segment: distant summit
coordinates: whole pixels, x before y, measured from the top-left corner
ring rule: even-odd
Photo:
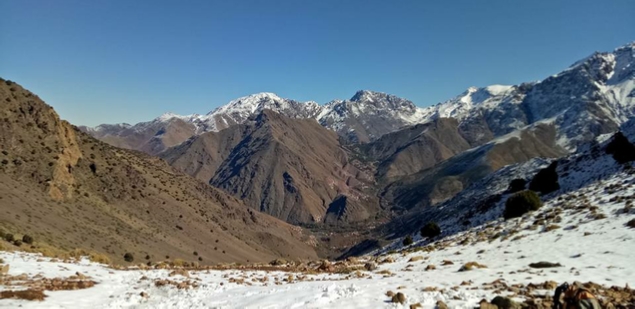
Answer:
[[[334,100],[324,105],[312,101],[302,102],[284,98],[269,92],[262,92],[238,98],[204,115],[195,114],[186,116],[167,113],[149,122],[144,122],[133,125],[101,125],[94,128],[81,127],[87,132],[98,138],[118,146],[146,151],[156,154],[193,136],[208,132],[215,132],[246,121],[249,117],[267,109],[291,118],[313,118],[323,126],[336,132],[348,142],[368,142],[376,140],[384,135],[415,124],[430,122],[440,118],[453,118],[459,121],[459,128],[471,145],[479,145],[490,140],[539,121],[554,122],[559,129],[558,134],[558,144],[571,150],[596,135],[614,130],[629,117],[635,113],[635,43],[630,43],[616,49],[612,52],[596,53],[577,62],[563,71],[538,82],[529,82],[516,85],[492,85],[484,87],[471,87],[459,95],[447,101],[425,108],[418,107],[412,102],[394,95],[367,90],[359,90],[348,100]],[[157,142],[155,137],[160,130],[163,136],[172,136],[171,140],[164,142],[161,137]],[[155,144],[148,148],[150,142]]]

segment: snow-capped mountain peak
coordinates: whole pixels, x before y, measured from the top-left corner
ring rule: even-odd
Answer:
[[[293,118],[313,118],[326,127],[353,141],[370,141],[406,126],[433,121],[439,118],[453,118],[459,121],[461,132],[473,132],[470,143],[477,145],[539,121],[551,119],[557,128],[558,139],[563,147],[573,150],[579,142],[614,129],[630,117],[635,116],[635,42],[616,48],[613,52],[595,53],[575,63],[566,69],[541,81],[524,83],[517,85],[492,85],[484,87],[470,87],[458,96],[444,102],[425,108],[419,108],[411,101],[386,93],[367,90],[357,91],[349,100],[334,100],[324,105],[320,105],[313,101],[301,102],[284,98],[269,92],[256,93],[236,99],[202,116],[196,114],[185,116],[167,113],[157,118],[158,122],[168,122],[176,118],[196,125],[196,134],[212,131],[217,131],[242,122],[266,108]],[[109,127],[116,131],[117,127]]]
[[[266,92],[261,92],[238,98],[208,113],[207,115],[211,115],[219,112],[236,111],[247,111],[252,113],[258,110],[259,107],[264,104],[273,104],[286,101],[274,93]]]
[[[181,119],[183,118],[187,118],[187,116],[178,115],[178,114],[171,112],[167,112],[163,114],[155,119],[157,121],[165,122],[173,118],[177,118]]]

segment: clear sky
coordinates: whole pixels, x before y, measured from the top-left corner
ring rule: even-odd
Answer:
[[[290,0],[254,1],[232,0],[170,1],[0,0],[0,76],[17,82],[36,93],[73,124],[90,124],[147,121],[169,110],[180,114],[205,113],[235,98],[257,92],[274,92],[281,96],[303,101],[312,100],[322,103],[338,98],[350,98],[357,90],[366,89],[391,93],[411,100],[420,106],[428,106],[460,94],[468,87],[495,84],[511,84],[542,79],[563,69],[595,51],[608,51],[635,40],[635,1],[544,0],[540,1],[478,0],[454,1]]]

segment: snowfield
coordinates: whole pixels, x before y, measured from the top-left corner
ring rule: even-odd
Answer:
[[[85,260],[75,263],[55,262],[34,254],[18,252],[1,252],[0,256],[10,267],[8,274],[14,276],[25,274],[29,277],[66,278],[80,273],[97,282],[96,286],[87,289],[66,291],[45,291],[45,301],[31,301],[11,299],[0,300],[0,307],[45,308],[348,308],[405,308],[418,303],[424,308],[434,308],[439,299],[452,308],[473,308],[483,299],[490,300],[497,295],[509,296],[518,301],[523,301],[523,297],[509,290],[497,290],[488,284],[500,279],[509,285],[542,284],[547,281],[564,282],[589,281],[606,286],[635,286],[635,268],[633,256],[635,252],[635,230],[624,225],[635,217],[635,210],[624,206],[635,194],[635,175],[607,160],[610,156],[601,156],[595,166],[589,165],[584,178],[591,179],[594,173],[612,173],[609,178],[572,184],[549,196],[541,209],[522,218],[507,221],[497,220],[444,238],[425,247],[425,240],[415,237],[416,243],[405,252],[362,257],[349,263],[363,264],[372,260],[378,264],[377,270],[352,272],[348,274],[242,270],[211,270],[189,271],[189,277],[172,273],[173,269],[133,270],[117,270]],[[188,281],[198,286],[182,289],[170,284],[161,285],[156,282],[167,279],[177,282]],[[386,291],[401,292],[407,297],[404,304],[392,303]],[[559,263],[561,267],[536,269],[527,265],[543,261]],[[467,262],[477,262],[488,267],[467,271],[458,271]],[[562,180],[579,179],[582,171],[572,172]],[[552,294],[551,290],[534,290],[535,294]],[[492,212],[501,212],[502,201]],[[1,290],[25,288],[5,286]],[[535,220],[545,220],[536,225]]]

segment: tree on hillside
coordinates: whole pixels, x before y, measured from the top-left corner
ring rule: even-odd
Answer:
[[[534,176],[529,185],[529,190],[539,192],[544,195],[560,189],[560,186],[558,182],[558,175],[556,170],[558,165],[558,161],[554,161],[547,167],[542,169]]]

